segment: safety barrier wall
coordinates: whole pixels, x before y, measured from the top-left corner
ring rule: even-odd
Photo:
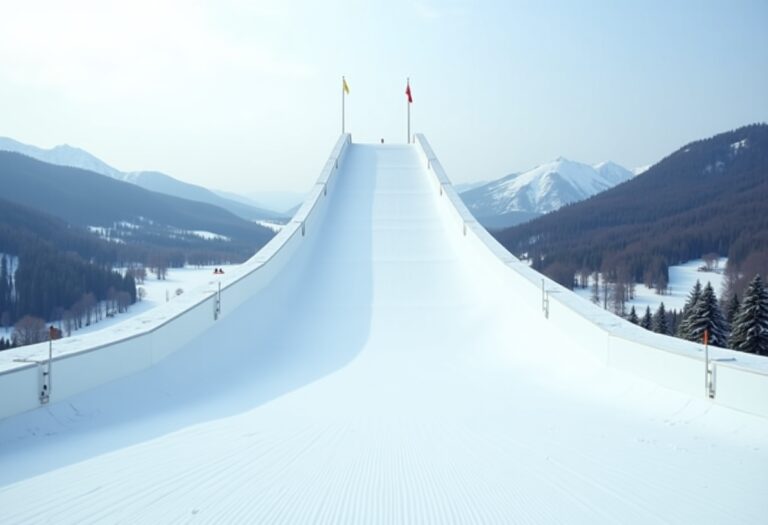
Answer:
[[[220,282],[213,281],[208,286],[189,292],[158,308],[128,320],[104,332],[67,338],[55,342],[51,377],[50,402],[56,402],[94,387],[134,373],[151,366],[181,348],[270,284],[286,264],[313,239],[326,212],[328,197],[331,193],[351,139],[350,134],[344,134],[338,140],[317,181],[303,204],[289,223],[254,256],[222,278]],[[0,362],[0,419],[40,406],[41,372],[47,367],[48,343],[6,351],[27,362]]]
[[[554,326],[567,327],[568,338],[581,348],[605,364],[644,378],[663,386],[695,397],[708,398],[721,405],[762,416],[768,418],[768,359],[723,349],[711,348],[712,358],[709,363],[709,380],[702,345],[652,333],[628,322],[577,296],[565,288],[535,271],[507,251],[479,224],[458,195],[424,135],[416,134],[417,149],[424,163],[433,176],[432,180],[460,235],[498,264],[504,265],[514,277],[516,295],[533,305],[542,304],[542,313]]]

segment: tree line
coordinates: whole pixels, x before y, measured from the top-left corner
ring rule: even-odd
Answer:
[[[86,229],[28,207],[0,198],[0,253],[19,255],[28,244],[43,240],[59,251],[76,253],[86,261],[114,267],[125,267],[135,264],[150,266],[157,260],[162,260],[168,268],[181,267],[187,264],[224,264],[241,262],[254,254],[258,247],[244,242],[228,242],[204,239],[194,236],[172,236],[166,227],[146,222],[133,227],[118,223],[103,229],[109,232],[111,241],[104,240]]]
[[[25,246],[18,258],[18,267],[11,272],[10,258],[4,254],[0,259],[0,326],[10,327],[27,318],[62,322],[69,327],[68,332],[89,324],[110,313],[110,305],[116,312],[123,311],[136,301],[136,282],[131,274],[122,275],[106,265],[95,264],[84,260],[75,253],[61,253],[42,240]],[[30,342],[21,340],[11,341],[16,345]],[[106,311],[102,311],[102,304],[106,305]]]
[[[163,240],[159,232],[134,228],[131,242],[107,242],[85,229],[33,209],[0,198],[0,327],[11,327],[26,317],[48,321],[59,321],[61,329],[68,334],[101,318],[124,310],[137,299],[136,283],[146,275],[146,269],[151,271],[160,279],[164,279],[169,269],[191,264],[196,265],[219,264],[242,260],[249,254],[242,244],[237,247],[243,255],[233,254],[230,243],[190,239],[176,240],[177,245],[159,246]],[[0,349],[19,343],[7,338],[1,338]],[[129,267],[125,277],[114,271],[115,267]],[[31,329],[24,332],[35,333]]]
[[[666,335],[670,335],[691,341],[703,343],[706,333],[709,344],[760,355],[768,355],[768,293],[760,275],[758,274],[748,283],[741,300],[736,292],[723,302],[719,301],[709,281],[703,288],[699,280],[693,287],[681,312],[666,310],[663,301],[654,314],[648,306],[643,316],[639,318],[633,305],[626,319],[648,330]]]

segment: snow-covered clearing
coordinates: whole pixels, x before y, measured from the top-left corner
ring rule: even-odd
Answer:
[[[748,147],[748,143],[747,139],[742,139],[742,140],[735,143],[733,143],[729,146],[734,154],[738,154],[740,149]]]
[[[722,293],[724,278],[723,272],[727,262],[727,258],[720,258],[717,267],[717,271],[698,271],[705,264],[702,259],[692,260],[680,265],[669,267],[669,281],[668,293],[661,295],[657,294],[655,290],[647,287],[643,284],[636,284],[635,291],[635,298],[627,303],[627,312],[634,306],[638,315],[642,315],[646,307],[650,307],[651,311],[655,312],[663,301],[666,310],[674,309],[678,310],[682,309],[696,281],[699,280],[703,286],[710,282],[719,299]],[[575,293],[590,301],[593,289],[589,288],[575,288]]]
[[[137,289],[142,287],[146,296],[141,300],[130,306],[128,312],[116,315],[112,318],[105,318],[101,321],[90,326],[83,328],[72,334],[82,335],[111,327],[116,324],[148,311],[157,306],[173,300],[178,294],[179,290],[184,293],[193,289],[216,281],[217,277],[213,274],[214,268],[221,268],[226,272],[231,269],[233,265],[220,265],[218,266],[189,266],[182,268],[168,268],[165,280],[158,280],[154,273],[148,272],[144,283],[137,285]]]
[[[253,222],[255,222],[258,224],[275,232],[279,232],[283,228],[284,224],[279,223],[266,220],[257,220]]]
[[[88,226],[89,231],[95,234],[103,240],[110,242],[120,243],[124,244],[126,242],[124,240],[118,237],[112,235],[112,229],[107,227],[99,226]]]
[[[272,283],[187,346],[150,369],[94,389],[57,404],[0,421],[0,507],[5,524],[39,522],[73,523],[104,522],[149,523],[761,523],[766,517],[765,488],[768,484],[768,421],[670,391],[602,365],[570,342],[571,327],[547,322],[537,303],[522,301],[508,268],[490,263],[461,234],[413,146],[352,145],[329,198],[328,213],[313,242],[291,260]]]
[[[231,239],[226,236],[212,232],[201,230],[193,230],[189,232],[189,233],[206,240],[217,240],[230,241]]]

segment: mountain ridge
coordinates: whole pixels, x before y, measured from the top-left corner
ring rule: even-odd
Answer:
[[[185,199],[151,191],[138,186],[83,169],[46,163],[19,153],[0,151],[0,186],[4,189],[2,197],[7,200],[49,214],[81,227],[97,227],[118,230],[123,241],[190,250],[206,249],[237,254],[237,259],[242,260],[252,255],[274,235],[272,231],[211,204]],[[194,231],[212,232],[230,241],[216,243],[195,238]]]
[[[211,204],[225,209],[247,220],[282,220],[286,218],[283,214],[226,197],[204,187],[182,181],[161,172],[151,170],[123,172],[106,163],[86,150],[65,144],[46,149],[22,143],[7,137],[0,137],[0,151],[10,151],[19,153],[43,162],[57,165],[83,169],[115,179],[133,184],[148,190],[186,199]]]
[[[460,194],[468,208],[483,225],[497,227],[510,226],[523,220],[527,220],[556,210],[565,205],[582,200],[632,178],[634,173],[613,162],[607,161],[592,166],[559,157],[553,161],[537,166],[525,172],[511,174]]]

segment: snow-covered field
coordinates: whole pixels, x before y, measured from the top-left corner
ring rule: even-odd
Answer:
[[[256,223],[277,233],[283,228],[283,224],[278,223],[273,221],[263,220],[257,220]]]
[[[509,271],[477,255],[448,215],[413,146],[352,145],[315,242],[291,261],[270,285],[187,346],[150,369],[72,397],[60,403],[0,421],[0,511],[3,523],[540,523],[764,523],[768,512],[768,421],[671,391],[604,366],[571,343],[568,327],[547,322],[536,304],[521,300]]]
[[[727,258],[720,258],[716,271],[698,271],[704,265],[704,261],[700,259],[689,261],[681,265],[671,266],[669,270],[669,284],[668,293],[664,295],[659,295],[652,289],[647,287],[643,284],[637,284],[635,290],[635,299],[627,302],[627,312],[634,305],[638,316],[642,316],[647,306],[653,313],[663,301],[666,310],[677,309],[682,309],[696,281],[699,280],[703,286],[710,282],[719,299],[722,291],[724,278],[723,271],[727,262]],[[592,293],[591,288],[575,288],[575,293],[590,301]]]
[[[216,277],[213,273],[215,266],[198,267],[169,268],[165,280],[158,280],[154,274],[148,272],[145,282],[136,288],[143,288],[146,294],[145,298],[130,306],[127,312],[118,314],[111,318],[105,317],[100,321],[72,332],[72,335],[83,335],[109,328],[130,318],[144,313],[165,302],[174,300],[179,289],[183,293],[208,283],[216,281]],[[12,328],[0,328],[0,337],[11,337],[13,329]],[[229,265],[217,266],[226,272],[234,266]]]
[[[229,237],[219,234],[203,230],[193,230],[188,233],[190,233],[205,240],[217,240],[228,241],[232,240]]]

